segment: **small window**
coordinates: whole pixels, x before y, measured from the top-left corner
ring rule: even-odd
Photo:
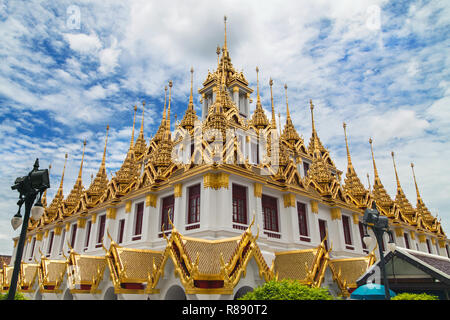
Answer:
[[[405,248],[406,247],[408,249],[410,249],[409,237],[407,233],[404,233]]]
[[[277,199],[266,195],[262,195],[262,206],[264,217],[264,229],[270,231],[279,232],[278,215]]]
[[[61,255],[63,251],[65,238],[66,232],[65,226],[62,230],[61,234],[60,241],[59,255]]]
[[[96,248],[98,248],[102,247],[103,240],[104,236],[106,219],[106,215],[101,215],[99,218],[99,222],[98,231]]]
[[[304,175],[306,178],[309,168],[309,163],[305,162],[303,162]]]
[[[172,195],[162,199],[162,204],[161,221],[160,230],[163,231],[171,230],[173,228],[172,227],[169,222],[169,212],[170,214],[170,219],[173,223],[174,221],[174,195]]]
[[[121,244],[123,242],[124,230],[125,223],[125,219],[121,219],[122,220],[119,220],[118,237],[117,242],[118,240],[118,244]]]
[[[86,233],[84,247],[84,251],[86,251],[87,250],[89,246],[90,234],[92,225],[92,221],[90,219],[87,223],[86,228]]]
[[[299,202],[297,202],[297,206],[298,218],[299,226],[300,240],[305,241],[310,241],[308,230],[306,204]]]
[[[31,250],[29,261],[30,259],[31,261],[34,255],[34,252],[36,240],[36,237],[33,237],[32,241]]]
[[[142,225],[143,219],[144,203],[142,202],[136,205],[135,217],[134,226],[134,231],[133,235],[132,240],[140,240],[142,235]]]
[[[320,242],[324,241],[324,246],[325,244],[325,249],[328,250],[328,237],[325,241],[324,240],[327,236],[327,222],[324,220],[320,219],[318,220],[319,224],[319,226]]]
[[[200,184],[196,185],[188,188],[189,203],[188,206],[188,219],[187,223],[190,224],[200,222]]]
[[[247,188],[239,185],[233,184],[232,187],[232,204],[233,216],[232,218],[234,223],[247,224]]]
[[[342,215],[342,219],[344,235],[344,239],[346,246],[347,249],[353,249],[352,244],[350,221],[350,219],[348,216],[344,215]]]
[[[426,239],[427,249],[429,254],[430,253],[431,254],[432,253],[430,241],[429,239]]]
[[[51,254],[51,253],[54,237],[54,231],[51,231],[48,240],[49,238],[48,242],[47,251],[47,256],[48,258]]]
[[[367,246],[365,244],[363,239],[364,237],[364,226],[362,222],[359,222],[358,225],[359,225],[359,229],[361,241],[363,249],[363,251],[368,252],[367,250]]]
[[[71,239],[70,244],[73,249],[75,247],[75,243],[77,231],[77,225],[75,222],[72,226]]]

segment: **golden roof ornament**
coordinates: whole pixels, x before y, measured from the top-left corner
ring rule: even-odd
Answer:
[[[429,223],[435,220],[435,219],[424,203],[419,192],[419,190],[416,179],[414,169],[414,165],[412,162],[411,165],[414,181],[417,196],[417,200],[416,209],[418,214],[428,223]]]
[[[259,90],[259,79],[258,75],[259,73],[259,69],[260,68],[256,67],[257,79],[257,102],[255,110],[252,117],[252,124],[258,129],[263,129],[269,125],[269,121],[266,116],[261,104],[261,102]]]
[[[374,174],[373,195],[377,205],[386,210],[389,211],[392,205],[393,205],[393,201],[392,200],[386,191],[379,177],[374,157],[372,142],[373,142],[371,138],[370,137],[369,142],[371,147],[372,161],[373,159]]]
[[[108,181],[108,177],[107,177],[105,161],[106,157],[106,150],[108,137],[109,127],[107,124],[105,141],[103,155],[101,165],[95,177],[91,183],[86,193],[87,197],[87,205],[90,206],[90,204],[99,199],[107,187]]]
[[[347,159],[348,163],[346,176],[343,187],[345,191],[353,196],[361,205],[367,192],[357,175],[352,163],[349,148],[347,137],[346,126],[345,121],[343,124],[345,139],[347,155]]]
[[[396,165],[394,157],[394,153],[392,150],[391,154],[395,173],[396,178],[397,186],[395,201],[399,207],[403,214],[409,215],[413,215],[415,213],[414,209],[406,197],[402,189],[397,172]]]
[[[273,99],[273,94],[272,90],[273,82],[272,78],[270,78],[269,82],[271,97],[271,116],[272,114],[271,125],[272,129],[276,130],[277,128],[276,124],[275,115]]]
[[[50,205],[46,208],[46,212],[49,219],[52,220],[57,217],[59,206],[63,203],[64,199],[63,190],[63,184],[66,166],[68,155],[66,152],[65,156],[65,160],[62,174],[61,178],[60,185]]]
[[[145,152],[147,148],[146,142],[145,141],[143,129],[144,125],[144,115],[145,105],[145,101],[143,101],[142,104],[143,105],[142,116],[140,131],[138,138],[136,141],[134,148],[134,150],[136,158],[140,158]]]
[[[193,102],[193,76],[194,70],[192,66],[191,69],[191,84],[189,102],[188,107],[182,120],[180,126],[188,130],[190,130],[194,128],[194,124],[195,122],[198,118],[196,114]]]
[[[315,128],[314,113],[314,106],[312,102],[312,99],[310,99],[311,123],[312,121],[312,134],[308,148],[310,154],[313,154],[315,149],[319,149],[322,154],[329,152],[325,149],[325,148],[321,142],[320,138],[318,136],[317,132]]]
[[[285,90],[286,100],[286,114],[287,114],[286,118],[286,122],[281,138],[290,143],[294,144],[301,139],[297,132],[292,122],[288,105],[287,84],[284,85]]]
[[[82,159],[81,160],[79,172],[77,179],[71,191],[64,202],[66,211],[67,214],[71,212],[76,206],[81,199],[83,191],[84,191],[84,187],[82,183],[82,170],[84,158],[85,148],[86,144],[86,140],[84,140],[83,145]]]

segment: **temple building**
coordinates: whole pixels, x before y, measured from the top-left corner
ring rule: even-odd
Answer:
[[[97,173],[89,185],[82,178],[85,140],[83,146],[78,177],[68,196],[63,191],[65,164],[57,192],[52,200],[43,197],[45,212],[39,221],[30,220],[17,291],[33,299],[234,299],[272,279],[295,279],[309,286],[327,287],[334,295],[348,297],[357,286],[357,280],[379,260],[377,250],[366,247],[363,241],[362,212],[374,202],[381,214],[387,216],[396,246],[449,261],[449,242],[438,219],[431,214],[421,197],[415,175],[414,182],[417,193],[417,204],[413,206],[403,192],[392,155],[397,185],[395,198],[391,197],[380,180],[375,161],[374,142],[370,140],[373,161],[374,179],[372,188],[366,189],[353,167],[345,122],[344,130],[348,164],[344,172],[336,167],[329,151],[322,143],[315,127],[313,102],[309,101],[312,129],[310,140],[305,142],[293,124],[289,109],[288,86],[284,85],[286,106],[274,106],[270,79],[271,115],[267,116],[261,103],[258,67],[256,88],[251,88],[244,74],[233,67],[226,37],[226,19],[223,47],[217,47],[217,67],[207,75],[198,92],[201,96],[200,115],[195,112],[192,68],[190,97],[183,118],[174,125],[171,113],[173,83],[169,81],[166,89],[163,116],[156,134],[147,141],[144,133],[145,103],[142,103],[142,114],[134,107],[132,137],[122,165],[109,180],[107,173],[108,126],[104,141],[98,142],[104,145],[102,161]],[[9,289],[13,262],[9,266],[4,264],[0,274],[3,292]],[[286,109],[286,123],[277,125],[275,110]],[[135,140],[136,118],[140,118],[140,129]],[[256,105],[252,114],[249,106],[254,100]]]

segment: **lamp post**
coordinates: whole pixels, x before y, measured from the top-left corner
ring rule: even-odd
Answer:
[[[43,215],[44,209],[41,203],[41,197],[43,192],[50,187],[49,176],[48,169],[39,170],[39,161],[37,158],[32,169],[27,176],[19,177],[15,180],[14,184],[10,189],[19,191],[19,202],[18,200],[19,209],[16,215],[12,218],[11,222],[14,229],[17,229],[22,222],[22,227],[19,239],[14,263],[14,267],[7,299],[10,300],[14,300],[20,269],[27,230],[29,222],[30,212],[32,215],[33,219],[38,220]],[[20,213],[21,207],[25,202],[25,213],[22,221]],[[39,193],[39,198],[34,207],[32,207],[35,200]]]
[[[380,212],[377,210],[375,200],[372,203],[372,208],[366,208],[363,218],[363,224],[365,227],[365,234],[363,240],[367,245],[370,241],[370,237],[367,232],[367,228],[370,227],[373,231],[378,245],[381,262],[380,261],[380,266],[383,278],[384,285],[385,291],[385,299],[390,300],[389,284],[386,273],[385,262],[382,246],[383,240],[383,236],[385,232],[390,235],[389,248],[391,251],[395,251],[395,243],[393,243],[392,233],[389,229],[388,217],[384,216],[380,216]]]

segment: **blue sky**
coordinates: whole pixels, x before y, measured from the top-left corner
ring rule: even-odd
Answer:
[[[138,103],[138,116],[142,111],[141,101],[146,100],[144,130],[147,141],[155,132],[161,118],[164,99],[164,86],[173,79],[173,111],[181,119],[189,101],[190,67],[194,67],[194,87],[199,90],[208,70],[216,67],[216,46],[223,44],[223,15],[228,17],[228,45],[234,67],[243,70],[252,87],[256,86],[255,66],[259,66],[262,100],[265,111],[270,109],[269,77],[273,78],[275,106],[283,121],[285,113],[284,83],[288,84],[291,115],[298,131],[308,141],[311,134],[309,99],[314,101],[316,127],[322,141],[329,149],[338,168],[345,172],[346,158],[342,122],[346,121],[353,163],[361,180],[367,185],[367,172],[373,182],[373,171],[368,140],[371,136],[380,177],[388,192],[394,197],[396,185],[390,152],[394,150],[401,184],[411,203],[415,206],[416,198],[410,165],[413,161],[421,194],[432,214],[439,214],[445,231],[450,230],[450,171],[448,167],[450,156],[450,113],[449,60],[450,4],[446,1],[262,1],[194,1],[172,1],[164,4],[158,1],[57,1],[1,1],[0,6],[0,147],[0,254],[12,254],[12,238],[20,233],[11,229],[10,220],[16,211],[17,193],[9,189],[15,178],[25,174],[31,169],[35,158],[40,158],[41,168],[52,164],[50,200],[59,185],[65,153],[69,154],[64,184],[65,196],[71,190],[79,170],[83,140],[87,139],[83,179],[85,187],[89,185],[91,175],[97,173],[103,149],[106,124],[110,125],[107,155],[107,171],[112,174],[120,167],[129,145],[134,105]],[[198,93],[194,99],[198,111],[200,106]]]

